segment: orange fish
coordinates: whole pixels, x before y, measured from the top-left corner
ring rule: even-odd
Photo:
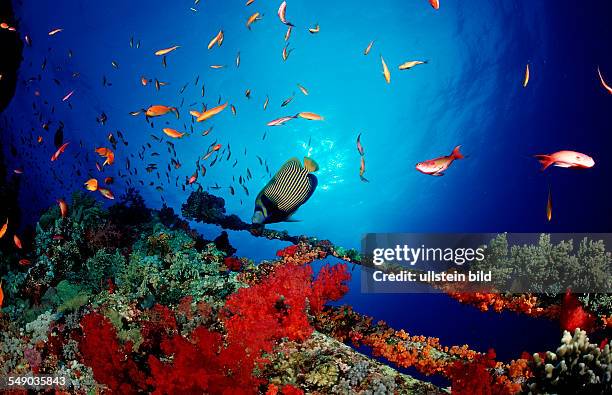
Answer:
[[[528,84],[530,79],[530,71],[529,64],[526,65],[526,66],[524,78],[523,85],[524,88],[527,87]]]
[[[51,160],[52,161],[56,161],[59,157],[65,150],[69,143],[70,142],[66,142],[58,148],[58,150],[52,155]]]
[[[360,173],[359,171],[360,180],[363,182],[368,182],[370,181],[363,176],[366,170],[365,161],[364,156],[361,156],[360,159]]]
[[[15,169],[12,171],[16,174],[23,174],[23,170],[21,169]]]
[[[109,176],[104,179],[104,183],[107,184],[113,184],[114,181],[112,177]]]
[[[98,189],[98,180],[94,178],[92,178],[85,182],[85,186],[87,190],[92,191],[97,191]]]
[[[252,4],[255,0],[249,0],[246,2],[246,6],[248,6]]]
[[[551,190],[549,186],[548,200],[547,201],[546,212],[547,220],[550,221],[551,221],[552,217],[552,199]]]
[[[58,28],[53,30],[52,30],[47,34],[50,36],[52,36],[58,33],[63,31],[63,29],[62,28]]]
[[[223,41],[223,39],[224,35],[223,30],[220,30],[216,36],[210,41],[207,48],[210,50],[211,49],[215,46],[213,45],[217,45],[220,47]]]
[[[364,55],[366,55],[367,56],[370,52],[374,43],[374,41],[371,41],[368,45],[364,51]]]
[[[234,116],[237,114],[237,111],[234,105],[229,106],[231,107],[231,111]]]
[[[457,159],[463,159],[464,155],[460,151],[460,145],[455,147],[450,155],[437,158],[418,163],[416,166],[417,170],[424,174],[435,176],[444,176],[444,171],[448,169],[453,162]]]
[[[37,139],[37,141],[39,144],[43,142],[43,137],[39,135]]]
[[[215,69],[221,69],[225,67],[224,65],[211,65],[210,68]]]
[[[225,103],[225,104],[215,107],[200,114],[200,115],[196,120],[197,122],[201,122],[207,120],[223,111],[226,107],[227,107],[228,103]]]
[[[7,217],[7,219],[5,223],[4,223],[0,229],[0,240],[5,235],[7,230],[9,221]]]
[[[248,19],[246,23],[246,27],[250,30],[251,30],[251,24],[255,23],[254,22],[262,19],[260,13],[258,12],[253,13]]]
[[[597,69],[601,84],[611,95],[612,93],[612,87],[609,86],[605,81],[599,68],[599,66]]]
[[[95,152],[99,154],[102,157],[106,157],[105,162],[101,165],[103,166],[108,165],[112,165],[114,162],[114,157],[115,159],[114,153],[113,151],[109,149],[104,147],[100,147],[95,150]]]
[[[66,202],[62,199],[57,200],[60,209],[61,217],[64,218],[67,216],[68,208]]]
[[[320,28],[319,24],[316,24],[315,27],[311,28],[308,29],[311,34],[315,34],[320,32]]]
[[[321,116],[317,114],[310,112],[301,112],[297,114],[298,117],[309,120],[316,121],[321,121],[325,119]]]
[[[429,0],[430,5],[436,10],[438,10],[440,6],[439,1],[440,0]]]
[[[30,260],[26,259],[20,259],[18,263],[23,266],[29,265],[31,262]]]
[[[306,88],[299,84],[297,84],[297,85],[300,90],[304,95],[308,96],[309,94],[308,90]]]
[[[146,86],[148,83],[149,82],[148,79],[143,76],[141,78],[141,84],[144,86]]]
[[[179,132],[174,129],[168,128],[162,128],[163,132],[170,137],[175,138],[179,138],[183,137],[184,133]]]
[[[19,249],[22,249],[22,245],[21,241],[17,235],[15,234],[13,238],[15,246]]]
[[[198,176],[198,172],[196,171],[188,180],[188,185],[190,185],[197,181]]]
[[[153,105],[148,108],[144,114],[148,117],[155,117],[164,115],[170,112],[174,112],[178,119],[178,112],[176,108],[163,105]]]
[[[162,56],[174,51],[179,48],[181,47],[179,46],[172,46],[172,47],[161,49],[155,52],[155,55],[158,56]]]
[[[112,200],[114,199],[114,195],[113,194],[109,189],[103,188],[98,188],[98,191],[106,198]]]

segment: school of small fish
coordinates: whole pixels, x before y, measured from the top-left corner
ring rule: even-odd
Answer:
[[[85,147],[83,142],[64,141],[64,122],[51,119],[57,105],[70,108],[86,94],[82,89],[74,89],[70,81],[52,80],[57,86],[65,86],[63,97],[40,102],[41,91],[37,87],[47,67],[47,57],[40,66],[41,73],[26,79],[24,83],[37,99],[32,105],[39,128],[33,137],[22,136],[22,143],[33,145],[34,139],[50,160],[50,170],[55,180],[63,186],[65,182],[55,167],[65,154],[95,164],[86,173],[75,166],[73,172],[86,191],[99,193],[105,199],[115,199],[110,186],[119,180],[127,187],[155,187],[165,203],[164,193],[168,187],[185,191],[190,188],[228,189],[233,196],[236,190],[235,186],[205,185],[204,180],[208,169],[224,161],[232,164],[232,169],[238,166],[240,158],[232,152],[230,142],[219,142],[221,135],[208,143],[197,140],[198,136],[208,136],[214,129],[212,122],[229,108],[234,117],[239,115],[237,100],[219,95],[217,100],[210,100],[206,103],[185,103],[185,97],[177,98],[175,103],[160,103],[151,95],[151,104],[139,105],[125,111],[127,115],[142,118],[151,129],[151,141],[141,145],[139,150],[126,155],[122,154],[121,145],[127,147],[129,142],[121,130],[108,131],[105,143],[91,148]],[[278,19],[267,17],[256,9],[255,0],[247,0],[245,5],[251,12],[241,22],[250,31],[264,29],[266,24],[283,24],[281,57],[283,62],[291,62],[290,55],[295,48],[290,46],[290,38],[302,30],[306,36],[324,37],[326,30],[317,22],[300,27],[289,21],[296,15],[289,14],[288,1],[281,1],[277,11]],[[587,169],[595,166],[595,161],[586,154],[569,150],[534,156],[542,163],[542,172],[550,166]],[[465,159],[458,146],[448,155],[420,162],[414,167],[421,173],[436,177],[443,176],[455,160]],[[147,56],[161,60],[162,68],[168,67],[168,60],[194,50],[176,42],[147,49]],[[314,111],[282,111],[286,113],[271,120],[265,126],[277,128],[299,119],[311,122],[325,122],[325,117]],[[185,165],[177,155],[175,144],[187,140],[191,144],[202,147],[202,152],[194,163]],[[172,84],[148,73],[149,77],[139,74],[132,76],[137,87],[158,91]],[[208,51],[221,47],[226,40],[223,26],[211,27],[202,40]],[[425,67],[431,60],[404,60],[396,67],[404,74],[419,73],[411,69]],[[359,132],[356,142],[359,159],[359,177],[362,182],[370,182],[364,176],[366,171],[365,152]],[[241,186],[245,196],[249,196],[248,182],[253,179],[253,171],[247,167],[232,180]],[[71,31],[60,27],[50,25],[44,45],[49,46]],[[112,87],[112,73],[121,72],[119,59],[108,59],[109,74],[101,77],[103,87]],[[233,62],[238,69],[245,64],[238,50],[232,59],[208,66],[221,73]],[[205,85],[197,75],[193,82],[187,81],[178,91],[181,96],[191,85],[196,86],[201,97],[206,97]],[[383,80],[392,88],[391,70],[383,54],[379,54]],[[522,80],[522,88],[527,88],[532,77],[532,66],[526,62]],[[601,85],[608,94],[612,94],[612,88],[607,82],[601,69],[597,66],[596,73]],[[264,177],[272,177],[267,161],[260,156],[256,156]],[[56,198],[62,217],[66,217],[70,209],[63,198]],[[549,187],[545,218],[552,220],[552,193]],[[295,92],[281,101],[280,108],[294,107]],[[370,39],[362,53],[366,58],[380,41]],[[99,125],[106,126],[109,116],[100,109],[95,119]],[[155,175],[157,182],[138,179],[139,170]],[[139,50],[142,41],[131,36],[128,46],[133,50]],[[247,87],[243,92],[247,100],[257,100],[256,92]],[[170,155],[168,164],[157,163],[164,148]],[[308,97],[311,93],[303,84],[294,83],[304,97]],[[8,218],[0,228],[0,239],[10,230]],[[0,29],[16,33],[16,28],[2,21]],[[440,0],[428,0],[433,10],[440,11]],[[17,249],[23,248],[18,234],[13,234],[13,241]],[[273,105],[267,94],[263,103],[263,112]],[[27,48],[33,45],[32,38],[27,34],[22,36]],[[27,173],[27,169],[19,167],[12,171],[19,176]],[[53,138],[42,137],[51,128],[56,129]],[[78,71],[73,71],[70,78],[78,79],[80,75]],[[198,0],[189,10],[197,12]],[[183,112],[190,114],[189,120],[180,117]],[[186,174],[174,174],[186,166]],[[174,127],[170,118],[183,124]],[[69,50],[66,55],[69,60],[74,54]],[[0,307],[2,302],[2,289],[0,284]],[[206,130],[196,129],[205,125]],[[110,170],[113,175],[103,174]],[[243,156],[247,156],[246,147]]]

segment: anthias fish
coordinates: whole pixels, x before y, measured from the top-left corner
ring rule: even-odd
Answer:
[[[585,154],[575,151],[563,150],[565,151],[560,151],[547,155],[535,155],[534,157],[539,160],[542,165],[542,171],[546,170],[549,166],[553,165],[557,167],[568,168],[574,168],[581,169],[590,168],[595,165],[594,159]]]
[[[437,158],[418,163],[416,166],[416,170],[417,170],[424,174],[435,176],[444,176],[444,171],[448,169],[453,162],[457,159],[463,159],[464,155],[460,151],[460,145],[455,147],[450,155]]]
[[[297,210],[301,206],[311,197],[317,186],[317,177],[312,172],[318,171],[318,166],[315,161],[309,158],[304,157],[304,167],[297,158],[293,158],[287,161],[272,178],[257,196],[255,203],[255,208],[252,220],[253,224],[261,225],[288,221]]]

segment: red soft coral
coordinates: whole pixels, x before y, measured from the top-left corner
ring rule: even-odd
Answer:
[[[588,332],[592,331],[595,326],[595,317],[585,311],[581,303],[575,295],[568,290],[564,297],[561,310],[560,323],[562,329],[572,332],[577,328],[579,328]]]
[[[106,317],[98,313],[90,313],[82,318],[81,323],[83,334],[79,342],[79,347],[84,363],[92,368],[96,381],[107,386],[111,391],[123,394],[133,394],[146,389],[146,377],[131,358],[131,343],[127,343],[122,347],[117,339],[116,329]]]
[[[277,256],[282,257],[288,256],[292,256],[297,252],[298,246],[296,245],[292,245],[290,246],[289,246],[277,251],[276,254]]]
[[[225,258],[224,259],[224,264],[227,268],[228,270],[235,271],[240,271],[242,267],[242,263],[241,260],[235,257],[227,257]]]

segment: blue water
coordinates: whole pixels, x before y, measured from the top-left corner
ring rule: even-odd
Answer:
[[[125,187],[125,157],[138,169],[138,176],[129,177],[152,207],[160,207],[163,197],[177,212],[193,187],[180,188],[212,141],[231,146],[232,158],[207,167],[207,175],[197,180],[205,189],[215,184],[237,188],[233,197],[226,188],[212,192],[225,198],[228,211],[250,221],[254,197],[269,178],[256,156],[266,160],[272,173],[291,157],[312,156],[319,164],[319,188],[294,217],[302,221],[271,227],[330,239],[339,245],[358,248],[362,234],[369,232],[597,232],[611,232],[611,142],[609,114],[612,98],[599,84],[596,67],[612,82],[612,56],[610,52],[612,3],[608,1],[517,1],[503,0],[443,1],[439,11],[434,11],[426,0],[370,2],[308,0],[289,0],[287,18],[296,25],[290,40],[291,56],[282,62],[285,28],[275,15],[280,1],[233,2],[206,0],[195,6],[191,1],[62,1],[54,2],[15,2],[21,36],[29,34],[34,46],[25,48],[16,96],[2,117],[2,143],[11,165],[23,168],[20,205],[29,219],[37,219],[41,209],[81,188],[88,176],[115,176],[114,195],[119,196]],[[417,334],[442,337],[444,344],[468,343],[479,350],[493,345],[504,358],[517,357],[523,349],[540,350],[556,344],[557,329],[553,323],[510,315],[483,314],[440,295],[360,295],[354,286],[346,300],[359,310]],[[162,138],[163,126],[189,132],[189,110],[215,105],[220,97],[237,107],[236,117],[228,110],[202,125],[197,123],[191,136],[173,141],[183,168],[172,170],[168,184],[164,172],[169,159],[165,143],[153,142],[150,133]],[[542,173],[532,156],[564,149],[581,151],[595,158],[596,167],[582,171],[554,168]],[[458,144],[469,158],[454,162],[444,177],[430,177],[414,170],[415,163],[447,154]],[[116,164],[99,174],[95,168],[95,147],[109,146],[106,135],[120,130],[130,143],[117,145]],[[279,243],[261,243],[244,234],[229,234],[241,254],[260,259],[272,259]],[[127,114],[154,104],[180,106],[180,121],[172,115],[153,119],[153,129],[140,117]],[[269,120],[307,110],[325,116],[323,123],[296,119],[281,127],[266,127]],[[60,160],[51,164],[53,134],[60,120],[64,123],[64,140],[72,142]],[[362,133],[369,183],[360,182],[356,134]],[[252,195],[246,196],[235,181],[249,168],[254,178],[246,183]],[[139,84],[141,75],[170,83],[159,90]],[[554,200],[553,222],[546,222],[545,207],[549,184]],[[222,28],[226,35],[222,46],[207,51],[206,44]],[[167,69],[153,52],[174,45],[182,46],[167,56]],[[396,67],[407,60],[426,60],[430,63],[404,72]],[[381,73],[380,54],[391,68],[391,84],[386,84]],[[265,15],[247,31],[245,21],[255,10]],[[159,164],[161,180],[143,170],[148,163]],[[531,79],[527,88],[521,87],[526,63],[530,63]],[[141,145],[151,143],[142,162],[136,157]],[[305,29],[319,23],[321,33],[312,35]],[[95,122],[103,111],[109,117],[105,126]],[[371,39],[376,41],[368,57],[362,54]],[[295,99],[284,109],[279,104],[295,93]],[[60,101],[71,89],[76,91],[67,103]],[[129,47],[131,37],[142,44],[139,49]],[[65,30],[51,37],[46,34],[55,27]],[[199,134],[214,124],[214,130],[205,138]],[[305,86],[311,94],[304,97],[297,84]],[[271,102],[266,112],[261,108],[267,95]],[[49,132],[40,128],[45,121],[52,121]],[[237,52],[241,54],[241,67],[234,66]],[[227,65],[221,70],[210,69],[213,64]],[[102,87],[103,75],[113,86]],[[243,95],[247,88],[252,92],[250,101]],[[39,134],[45,139],[39,146],[35,141]]]

